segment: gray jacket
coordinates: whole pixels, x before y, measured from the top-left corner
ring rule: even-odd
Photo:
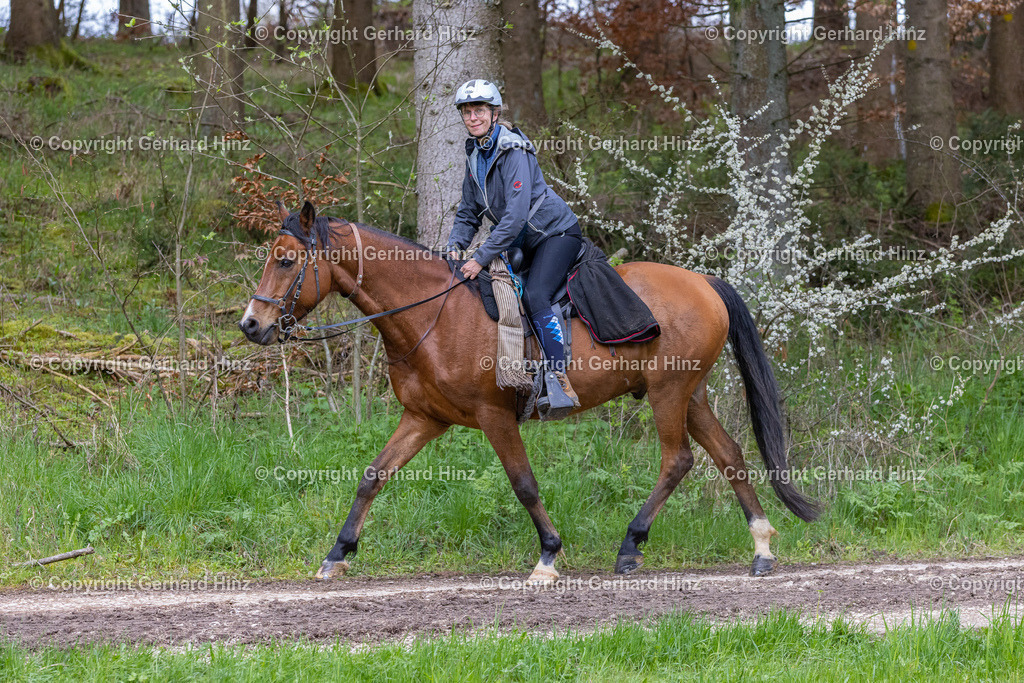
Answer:
[[[463,181],[462,198],[447,247],[449,251],[461,251],[471,243],[485,216],[494,223],[491,233],[472,257],[485,268],[493,259],[516,242],[528,251],[548,237],[562,233],[579,221],[563,199],[546,184],[536,158],[536,148],[518,128],[509,129],[499,125],[495,152],[486,170],[484,187],[480,185],[475,171],[479,152],[472,137],[466,140],[467,171]]]

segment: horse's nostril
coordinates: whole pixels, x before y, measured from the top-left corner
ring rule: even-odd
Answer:
[[[258,327],[258,323],[255,319],[250,317],[242,320],[239,324],[239,326],[242,332],[248,334],[255,332]]]

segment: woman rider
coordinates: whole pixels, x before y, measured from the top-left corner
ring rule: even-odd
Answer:
[[[447,247],[453,258],[468,247],[485,216],[494,223],[491,233],[461,269],[466,277],[472,279],[495,258],[511,247],[520,247],[530,268],[522,298],[550,369],[554,371],[564,396],[554,396],[549,384],[550,408],[580,405],[565,373],[566,367],[562,329],[551,307],[559,297],[556,292],[581,249],[582,235],[578,220],[567,204],[546,184],[536,158],[536,148],[519,129],[499,121],[502,99],[496,86],[485,80],[476,79],[464,83],[456,92],[455,103],[470,136],[466,141],[467,167],[463,182],[462,197]]]

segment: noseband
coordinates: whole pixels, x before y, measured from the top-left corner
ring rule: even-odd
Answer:
[[[311,258],[314,268],[314,278],[316,282],[317,304],[321,298],[319,283],[317,243],[317,233],[314,226],[310,226],[309,232],[310,238],[305,254],[306,260],[284,294],[279,300],[256,294],[251,295],[251,300],[269,303],[278,307],[281,313],[276,322],[280,333],[278,337],[279,344],[287,341],[298,324],[298,319],[293,315],[296,305],[300,297],[305,277],[307,263]],[[357,274],[353,288],[344,298],[351,299],[359,289],[363,278],[363,259],[360,233],[354,223],[349,222],[355,239],[358,261]],[[304,238],[287,228],[283,227],[278,235],[289,235],[305,243]]]

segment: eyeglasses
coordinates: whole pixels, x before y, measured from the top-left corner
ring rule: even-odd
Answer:
[[[464,108],[461,112],[462,120],[467,120],[473,118],[474,116],[482,118],[488,113],[490,112],[490,108],[485,106],[472,108]]]

